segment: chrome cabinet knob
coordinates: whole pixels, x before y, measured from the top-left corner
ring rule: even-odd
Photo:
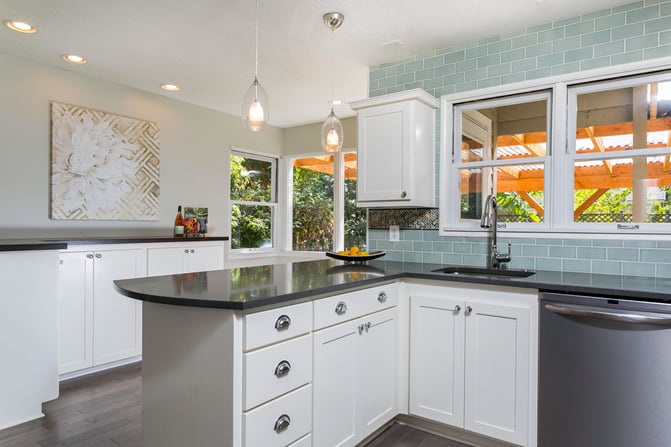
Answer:
[[[380,291],[377,298],[378,302],[382,303],[386,302],[387,298],[387,295],[385,291]]]
[[[276,320],[275,325],[275,329],[278,330],[288,329],[291,324],[291,320],[289,316],[286,315],[282,315]]]
[[[407,194],[407,192],[406,191],[402,191],[401,196],[401,198],[406,198]]]
[[[282,414],[276,421],[274,425],[274,431],[278,433],[279,433],[287,429],[290,425],[291,421],[290,417],[286,414]]]
[[[291,365],[289,361],[283,360],[276,366],[274,374],[279,378],[285,376],[289,373],[291,369]]]
[[[96,253],[95,256],[95,258],[100,259],[102,258],[102,254],[100,253]]]
[[[367,333],[368,332],[372,325],[371,322],[367,322],[365,325],[365,329]]]
[[[459,313],[461,310],[461,306],[459,305],[455,305],[454,309],[452,310],[456,313]]]
[[[184,249],[184,253],[187,254],[189,253],[188,249]]]
[[[190,253],[192,254],[196,252],[195,251],[194,249],[190,249],[189,252]]]
[[[465,315],[469,315],[472,313],[472,309],[473,310],[471,306],[467,306],[465,311]]]
[[[91,253],[90,253],[86,255],[86,258],[89,259],[93,259],[94,255]]]
[[[358,330],[359,334],[362,334],[365,328],[365,325],[364,324],[360,324],[359,326],[358,324]]]
[[[347,304],[343,301],[339,301],[341,302],[338,302],[335,308],[335,312],[337,315],[341,315],[346,313],[347,311]]]

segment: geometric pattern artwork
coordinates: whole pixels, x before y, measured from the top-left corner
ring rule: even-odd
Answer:
[[[159,220],[160,173],[159,128],[157,123],[63,103],[51,102],[51,218],[73,220]]]

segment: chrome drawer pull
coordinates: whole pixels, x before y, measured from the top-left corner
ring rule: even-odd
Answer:
[[[473,310],[471,306],[467,306],[466,308],[465,315],[467,315],[467,316],[471,314]]]
[[[455,305],[454,310],[453,308],[453,312],[458,313],[461,311],[461,306],[459,305]]]
[[[372,325],[371,322],[367,322],[364,327],[367,333],[370,329]]]
[[[362,334],[365,328],[365,325],[363,324],[361,324],[357,326],[359,334]]]
[[[276,321],[275,325],[275,329],[277,330],[281,330],[286,329],[291,325],[291,320],[289,316],[285,315],[281,315]]]
[[[341,302],[338,302],[335,308],[335,313],[339,315],[346,313],[347,309],[347,304],[343,301],[339,301]]]
[[[285,376],[290,372],[291,368],[291,363],[285,360],[283,360],[276,366],[274,374],[279,378]]]
[[[387,295],[385,291],[380,291],[377,298],[379,303],[385,303],[387,299]]]
[[[285,430],[289,427],[291,421],[289,416],[286,414],[282,414],[276,421],[274,425],[274,431],[278,433],[279,433]]]

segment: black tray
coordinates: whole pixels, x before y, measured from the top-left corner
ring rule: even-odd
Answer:
[[[326,252],[326,256],[336,259],[345,261],[350,262],[363,262],[378,258],[384,256],[387,252],[379,250],[380,251],[371,251],[368,255],[362,256],[343,255],[328,251]]]

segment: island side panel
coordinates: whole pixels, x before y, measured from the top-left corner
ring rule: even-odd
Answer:
[[[168,305],[143,302],[143,346],[142,389],[143,447],[182,447],[188,445],[231,447],[241,447],[241,401],[242,319],[234,312],[229,310]]]

